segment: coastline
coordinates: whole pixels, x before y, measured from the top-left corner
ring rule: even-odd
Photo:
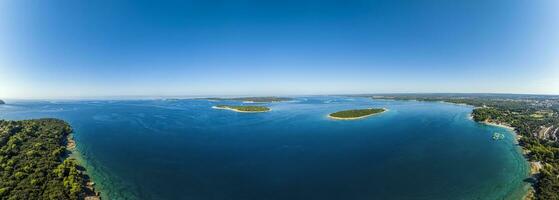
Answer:
[[[384,111],[377,113],[375,113],[367,115],[356,117],[352,117],[346,118],[334,117],[330,115],[332,114],[328,114],[327,117],[331,119],[338,120],[354,120],[361,119],[375,115],[384,113],[390,110],[386,108],[382,108],[384,109]]]
[[[494,126],[504,128],[512,131],[515,132],[516,135],[518,135],[515,130],[515,128],[507,124],[505,124],[494,122],[489,121],[485,120],[487,121],[479,122],[487,125]],[[473,120],[473,117],[472,118]]]
[[[534,178],[539,172],[542,167],[542,166],[541,162],[537,161],[531,161],[527,159],[527,154],[529,153],[523,146],[519,145],[519,141],[522,137],[515,129],[515,128],[507,124],[492,121],[486,120],[485,121],[477,122],[478,123],[484,124],[490,126],[498,127],[503,128],[508,130],[514,134],[514,138],[515,144],[520,146],[520,149],[523,157],[525,158],[529,165],[529,177],[530,177]],[[534,195],[535,191],[534,186],[530,184],[528,189],[523,196],[522,199],[527,200],[529,200],[534,199]],[[473,116],[470,112],[469,119],[473,120]]]
[[[85,200],[101,200],[101,192],[97,190],[96,191],[95,184],[90,175],[84,170],[85,171],[81,171],[87,178],[86,187],[87,191],[86,189],[87,196],[84,197]],[[69,157],[71,157],[77,160],[80,165],[81,166],[85,168],[84,165],[83,160],[77,158],[81,158],[79,151],[77,150],[77,146],[72,134],[73,133],[71,133],[67,135],[66,140],[66,144],[65,146],[67,151],[69,151]]]
[[[538,174],[540,169],[542,168],[542,164],[540,162],[528,160],[527,154],[530,153],[523,146],[519,145],[519,141],[522,137],[515,129],[515,128],[507,124],[497,122],[489,121],[488,120],[479,122],[474,120],[473,115],[471,111],[468,118],[473,121],[477,123],[485,124],[485,125],[498,127],[506,129],[512,132],[514,136],[514,140],[516,145],[520,146],[520,152],[526,161],[529,165],[529,172],[528,177],[534,178]],[[533,184],[529,184],[526,190],[521,199],[526,200],[530,200],[534,199],[535,189]],[[478,107],[471,105],[463,103],[458,103],[443,101],[436,101],[440,103],[452,104],[462,106],[472,107],[474,109],[479,108],[483,107]],[[407,100],[410,101],[419,101],[417,100]]]
[[[523,137],[522,136],[518,134],[514,128],[515,127],[510,126],[506,124],[498,123],[494,122],[484,121],[485,122],[480,122],[487,125],[499,127],[507,129],[513,132],[515,136],[515,141],[517,145],[519,144],[519,140]],[[533,176],[537,174],[542,167],[541,163],[538,161],[528,161],[530,164],[530,175]],[[525,157],[526,159],[526,156],[529,152],[521,146],[522,153]]]
[[[271,108],[267,108],[269,109],[266,111],[243,111],[227,107],[222,107],[212,106],[213,109],[215,109],[228,110],[241,113],[257,113],[268,112],[272,110]]]

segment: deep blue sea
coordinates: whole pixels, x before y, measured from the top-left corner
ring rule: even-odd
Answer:
[[[240,102],[217,102],[197,99],[183,100],[55,101],[8,101],[6,105],[0,105],[0,119],[25,119],[51,117],[64,119],[72,125],[79,152],[75,157],[81,159],[106,199],[157,199],[262,200],[287,199],[291,200],[366,199],[423,199],[428,200],[445,199],[518,199],[528,187],[523,181],[528,175],[528,165],[515,142],[513,133],[505,129],[477,123],[468,118],[473,107],[445,103],[429,102],[375,100],[364,98],[317,96],[313,97],[297,97],[292,102],[264,103],[273,110],[265,113],[243,113],[212,109],[213,104],[244,104]],[[389,112],[359,120],[339,121],[328,119],[327,114],[340,110],[369,107],[389,108]],[[505,140],[491,140],[494,132],[506,133]]]

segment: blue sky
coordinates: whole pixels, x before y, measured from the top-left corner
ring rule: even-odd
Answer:
[[[486,0],[442,1],[438,0],[306,1],[211,1],[83,1],[77,0],[44,1],[8,0],[0,2],[0,98],[75,98],[125,96],[256,95],[286,95],[409,92],[486,92],[559,94],[559,2],[555,0],[526,1],[522,0]]]

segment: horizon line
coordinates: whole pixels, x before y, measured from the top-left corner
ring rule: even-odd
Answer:
[[[384,92],[380,93],[348,93],[344,94],[342,93],[320,94],[302,94],[264,95],[266,94],[258,95],[254,94],[254,95],[241,94],[237,95],[188,95],[118,95],[96,96],[82,96],[52,97],[46,97],[10,98],[4,98],[0,97],[0,100],[138,100],[161,99],[177,98],[188,99],[220,97],[232,98],[237,97],[294,97],[317,96],[361,96],[384,95],[418,94],[425,95],[465,95],[508,95],[531,96],[559,96],[559,94],[530,93],[518,93],[484,92]]]

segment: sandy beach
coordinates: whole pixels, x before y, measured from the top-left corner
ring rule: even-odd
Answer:
[[[485,122],[480,122],[485,124],[488,125],[495,126],[503,128],[508,129],[515,132],[515,134],[517,134],[514,127],[512,127],[506,124],[497,123],[488,121],[483,121]]]

